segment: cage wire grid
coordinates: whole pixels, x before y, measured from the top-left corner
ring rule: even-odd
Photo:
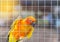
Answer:
[[[26,6],[19,6],[19,9],[20,9],[20,7],[26,7],[25,9],[25,11],[27,11],[28,12],[27,7],[29,7],[29,6],[27,6],[27,1],[31,1],[32,2],[32,6],[31,7],[32,8],[31,11],[33,11],[34,12],[34,7],[38,7],[38,9],[37,12],[35,12],[36,14],[41,14],[38,11],[40,11],[39,9],[40,9],[40,7],[44,7],[44,12],[43,12],[44,19],[39,19],[39,15],[37,15],[37,18],[36,19],[37,19],[37,23],[34,29],[34,32],[32,36],[31,39],[27,40],[24,41],[24,42],[60,42],[59,40],[59,33],[58,33],[59,28],[58,28],[58,24],[57,27],[54,29],[54,27],[52,27],[52,25],[50,25],[50,27],[45,27],[49,25],[45,25],[45,14],[46,14],[46,10],[45,10],[45,7],[51,7],[51,12],[53,14],[53,12],[52,12],[53,10],[52,10],[52,7],[55,7],[52,5],[52,2],[53,0],[51,0],[51,6],[46,6],[46,0],[44,0],[44,6],[39,6],[39,1],[42,1],[42,0],[37,0],[38,1],[38,5],[37,6],[33,6],[34,1],[36,1],[36,0],[22,0],[22,1],[26,1]],[[0,42],[6,42],[7,39],[7,35],[9,30],[10,30],[9,28],[11,27],[8,27],[8,26],[11,26],[8,24],[9,21],[7,21],[7,24],[5,26],[2,27],[1,25],[0,29],[1,31],[0,31],[1,33],[0,33],[1,35],[0,35]],[[41,28],[39,24],[39,20],[43,20],[43,25],[41,25]],[[14,11],[13,11],[13,14],[12,14],[13,18],[12,18],[12,21],[14,21],[15,17],[14,17]],[[57,7],[58,7],[58,0],[54,0],[57,1]],[[19,12],[18,18],[20,16],[21,13]],[[54,19],[50,19],[52,23],[52,20],[54,20]],[[8,15],[7,18],[5,20],[8,20]],[[57,16],[57,21],[58,21],[58,16]],[[19,3],[21,3],[20,0],[19,0]],[[13,5],[13,8],[16,7]],[[32,15],[32,12],[31,13],[30,15]],[[16,2],[13,2],[13,4]],[[2,13],[1,13],[1,16],[2,16]],[[8,10],[9,8],[6,9]],[[0,6],[1,8],[2,6]],[[15,1],[15,0],[12,1]],[[7,2],[8,5],[8,2]],[[7,11],[7,12],[9,12]],[[57,13],[58,14],[58,12]],[[28,13],[27,14],[28,15]],[[8,0],[7,0],[8,1]],[[20,5],[20,4],[19,4]],[[2,9],[1,9],[2,10]],[[52,16],[52,15],[51,15]],[[2,31],[3,30],[3,31]],[[6,34],[5,34],[6,33]]]

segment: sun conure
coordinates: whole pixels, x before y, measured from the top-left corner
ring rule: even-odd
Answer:
[[[11,28],[8,34],[8,42],[21,42],[21,40],[22,40],[26,37],[29,39],[31,37],[34,30],[33,26],[36,21],[36,17],[35,19],[33,16],[29,16],[27,17],[23,19],[24,18],[18,19],[16,19],[11,26]]]

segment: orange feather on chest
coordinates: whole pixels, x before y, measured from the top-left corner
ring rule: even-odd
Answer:
[[[25,30],[27,28],[24,28],[24,23],[21,22],[21,20],[19,21],[18,22],[15,26],[15,28],[12,33],[15,38],[18,39],[21,37],[25,37],[25,35],[29,32]]]

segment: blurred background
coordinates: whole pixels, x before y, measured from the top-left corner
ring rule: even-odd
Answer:
[[[0,42],[6,42],[7,38],[8,32],[10,29],[10,27],[14,20],[20,17],[24,18],[31,15],[32,16],[36,17],[37,21],[34,29],[35,29],[35,30],[31,39],[24,42],[60,42],[59,36],[60,38],[59,34],[60,36],[60,0],[17,0],[11,1],[13,0],[9,1],[11,0],[8,1],[9,4],[8,4],[4,1],[0,1],[2,4],[1,3],[0,6]],[[14,5],[13,3],[14,1]],[[1,6],[2,5],[2,8]]]

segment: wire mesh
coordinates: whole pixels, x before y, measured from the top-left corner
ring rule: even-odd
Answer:
[[[36,20],[36,24],[34,28],[34,32],[31,38],[26,40],[21,41],[24,42],[60,42],[60,17],[59,19],[60,15],[59,17],[60,13],[60,0],[0,0],[0,42],[7,42],[8,38],[7,40],[8,35],[8,31],[9,32],[11,28],[11,24],[15,21],[15,19],[19,18],[23,18],[23,19],[29,16],[31,16],[35,17],[37,21]]]

